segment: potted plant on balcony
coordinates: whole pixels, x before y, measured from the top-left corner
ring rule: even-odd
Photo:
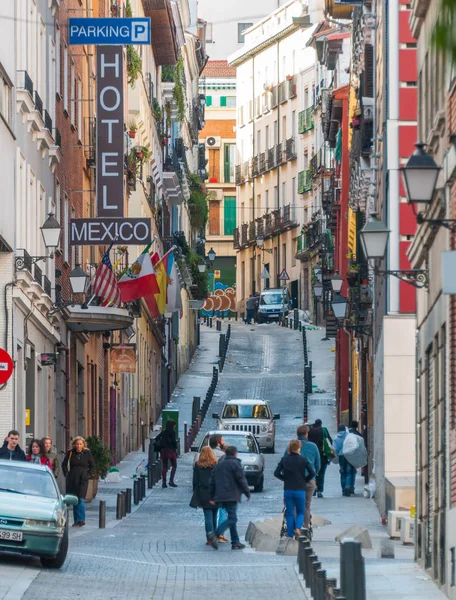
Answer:
[[[134,122],[130,122],[129,127],[128,133],[130,138],[133,139],[135,138],[137,130],[137,124]]]
[[[91,452],[95,462],[95,471],[92,478],[89,482],[88,490],[86,498],[86,502],[90,502],[96,495],[98,490],[98,481],[100,477],[103,479],[105,478],[112,462],[112,453],[108,446],[104,443],[100,437],[96,436],[90,436],[86,438],[87,446]]]
[[[134,87],[136,81],[141,74],[142,68],[142,60],[140,56],[134,47],[129,45],[127,48],[127,68],[128,82],[131,87]]]

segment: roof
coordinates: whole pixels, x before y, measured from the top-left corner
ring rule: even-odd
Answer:
[[[328,34],[327,38],[329,41],[334,40],[340,40],[348,38],[350,38],[351,34],[350,32],[338,32],[336,33]]]
[[[207,432],[206,431],[205,437],[208,435],[214,435],[216,434],[224,436],[227,435],[232,435],[245,437],[254,435],[251,432],[234,430],[211,430]]]
[[[227,60],[209,60],[206,65],[202,73],[202,77],[236,77],[236,68],[229,66]]]
[[[48,467],[44,465],[34,463],[27,461],[20,461],[0,460],[0,466],[2,467],[6,466],[10,468],[24,468],[33,470],[44,471],[49,471]]]

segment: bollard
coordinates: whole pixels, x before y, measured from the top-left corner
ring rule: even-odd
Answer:
[[[325,594],[325,600],[332,600],[334,596],[334,589],[336,588],[337,584],[337,580],[334,578],[328,578],[327,577],[325,587],[326,585]]]
[[[127,488],[126,491],[125,499],[126,507],[126,513],[130,514],[132,511],[132,490],[131,488]]]
[[[147,476],[147,485],[148,489],[152,489],[153,485],[153,480],[152,463],[148,463]]]
[[[366,600],[366,588],[364,559],[361,550],[361,543],[347,537],[341,544],[340,549],[340,577],[341,581],[340,586],[342,596],[355,600]]]
[[[122,493],[117,493],[116,513],[116,520],[121,520],[123,515],[122,498]]]
[[[133,501],[135,505],[138,505],[139,503],[139,488],[138,490],[139,483],[137,479],[135,479],[133,485]]]
[[[307,588],[309,585],[310,577],[309,572],[310,574],[310,559],[313,554],[313,549],[312,549],[309,544],[309,547],[305,548],[303,552],[304,556],[304,568],[303,573]]]
[[[161,461],[156,461],[153,466],[154,468],[154,485],[160,481],[161,475]]]
[[[99,506],[99,527],[100,529],[104,529],[106,525],[106,502],[101,500]]]
[[[141,479],[142,491],[142,498],[144,499],[146,496],[146,478],[143,474],[140,479]]]
[[[321,562],[317,560],[317,561],[313,562],[312,566],[311,581],[311,586],[312,596],[316,599],[317,579],[317,573],[321,568]]]
[[[325,600],[326,586],[326,571],[322,569],[320,569],[317,573],[316,597],[316,600]]]
[[[306,581],[306,586],[312,590],[313,582],[314,570],[314,566],[318,561],[318,556],[314,554],[313,554],[309,557],[308,572],[308,581]]]
[[[304,536],[300,536],[298,542],[299,540],[298,551],[298,556],[297,558],[299,571],[302,575],[304,573],[304,569],[305,555],[304,551],[305,549],[310,547],[310,543]]]
[[[212,318],[213,317],[210,317],[209,322],[209,327],[212,328],[213,323]]]
[[[126,498],[126,490],[121,492],[121,496],[122,496],[121,500],[122,512],[122,517],[126,517],[127,513],[127,508],[126,503],[127,505]]]
[[[188,446],[188,439],[187,441],[188,433],[188,426],[187,421],[184,421],[184,433],[185,447],[185,451],[186,453],[190,451],[190,449]]]

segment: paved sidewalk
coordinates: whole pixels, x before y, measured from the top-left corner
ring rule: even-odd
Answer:
[[[365,559],[368,600],[437,600],[446,598],[429,577],[414,561],[414,546],[403,546],[399,541],[394,541],[396,559],[381,559],[379,553],[381,540],[388,538],[386,527],[382,525],[381,518],[374,500],[363,498],[364,478],[358,474],[356,482],[356,496],[348,498],[341,495],[338,466],[330,464],[326,473],[325,491],[323,499],[314,498],[312,505],[313,513],[330,520],[331,524],[315,530],[313,547],[329,577],[336,577],[340,583],[339,561],[340,547],[334,538],[355,523],[367,528],[372,540],[373,550],[362,550]],[[317,418],[321,418],[333,437],[337,431],[334,383],[334,354],[331,350],[335,344],[335,340],[321,341],[325,331],[315,331],[309,330],[307,334],[309,357],[313,364],[313,383],[320,389],[326,389],[328,393],[310,395],[309,400],[309,421],[313,422]]]

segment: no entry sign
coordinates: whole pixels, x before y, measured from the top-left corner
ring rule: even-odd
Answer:
[[[13,371],[13,362],[11,356],[4,350],[0,348],[0,385],[1,385],[7,382],[11,376]]]

